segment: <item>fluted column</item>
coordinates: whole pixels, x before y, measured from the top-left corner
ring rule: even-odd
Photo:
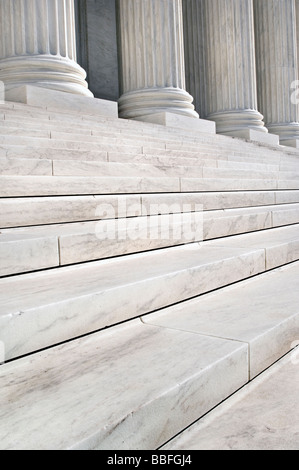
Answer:
[[[62,91],[89,96],[92,96],[85,81],[86,73],[76,62],[74,0],[1,0],[0,5],[0,80],[3,81],[7,90],[29,84]]]
[[[257,100],[253,12],[252,0],[185,0],[184,10],[186,15],[185,25],[191,30],[185,30],[186,47],[189,51],[188,58],[188,66],[193,73],[194,80],[190,80],[190,92],[197,97],[197,102],[201,104],[200,116],[216,122],[217,132],[222,134],[242,136],[245,130],[252,129],[266,133],[268,129],[264,127],[263,117],[258,110]],[[200,64],[199,73],[194,73]]]
[[[183,39],[182,8],[181,0],[118,0],[120,50],[121,96],[119,103],[119,112],[121,117],[134,119],[163,112],[169,112],[194,118],[198,118],[198,114],[194,111],[193,98],[185,89],[185,77]]]
[[[292,97],[294,93],[293,84],[298,78],[297,53],[296,18],[295,0],[254,0],[257,70],[258,94],[259,106],[265,117],[266,124],[270,132],[280,136],[280,142],[287,145],[296,145],[296,139],[299,139],[299,122],[298,105]]]

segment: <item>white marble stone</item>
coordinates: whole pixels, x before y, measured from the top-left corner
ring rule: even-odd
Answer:
[[[157,165],[138,162],[130,162],[122,163],[121,160],[122,156],[120,155],[118,162],[112,162],[80,161],[61,160],[53,162],[53,175],[58,176],[126,176],[131,177],[135,176],[152,177],[156,176],[157,177],[172,176],[176,177],[185,176],[193,176],[202,177],[202,166],[194,166],[190,167],[181,165],[172,166],[163,164]]]
[[[249,347],[249,368],[250,378],[254,377],[272,364],[278,359],[291,350],[293,342],[298,339],[299,329],[299,312],[298,308],[299,292],[299,262],[261,275],[256,278],[247,280],[179,305],[159,311],[142,318],[145,323],[183,331],[188,331],[215,337],[224,338],[247,343]]]
[[[237,179],[221,178],[181,178],[181,191],[183,192],[210,191],[219,191],[220,189],[223,191],[234,191],[267,190],[273,190],[277,189],[278,184],[276,180],[243,179],[235,180]],[[297,185],[295,183],[292,185],[288,183],[281,182],[281,189],[291,189],[291,186],[295,187]]]
[[[299,382],[297,362],[298,358],[298,351],[293,351],[252,382],[243,388],[180,435],[161,448],[161,452],[166,451],[170,452],[184,450],[188,451],[205,450],[250,450],[261,451],[298,450],[299,415],[298,410],[298,386]]]
[[[238,180],[241,179],[252,179],[261,180],[263,179],[268,180],[272,179],[274,180],[278,179],[279,175],[278,171],[269,171],[253,169],[249,169],[229,168],[211,168],[205,167],[203,170],[203,178],[229,178],[233,179],[234,178]]]
[[[111,194],[155,192],[178,192],[180,188],[179,178],[159,177],[161,178],[139,177],[75,177],[43,176],[43,178],[32,176],[0,176],[0,193],[1,197],[34,196],[75,195],[88,195],[92,194],[96,195]]]
[[[76,113],[97,114],[116,118],[118,116],[117,103],[112,101],[97,99],[90,96],[82,96],[55,90],[47,89],[40,87],[28,85],[24,85],[24,86],[7,91],[5,97],[7,101],[13,101],[47,109],[48,110],[57,110],[70,111]]]
[[[184,193],[173,195],[174,194],[154,195],[142,195],[142,206],[147,214],[151,207],[152,211],[156,207],[163,213],[169,205],[173,205],[177,203],[183,205],[189,205],[191,208],[198,204],[202,205],[204,211],[213,210],[217,210],[233,208],[255,207],[275,204],[275,192],[271,191],[260,191],[237,192],[215,192],[189,193],[191,194]],[[299,203],[299,191],[298,194],[294,194],[292,198],[289,202],[296,202],[296,198]]]
[[[54,236],[38,237],[38,235],[22,234],[12,236],[1,229],[0,236],[0,276],[4,276],[59,266],[59,257],[58,238]]]
[[[177,127],[187,129],[193,132],[198,132],[209,133],[216,134],[216,126],[214,122],[206,120],[189,118],[183,115],[178,114],[170,112],[164,112],[162,113],[158,113],[142,116],[134,119],[142,121],[149,122],[175,128]]]
[[[108,331],[101,332],[2,366],[0,372],[2,386],[0,396],[1,410],[1,449],[80,450],[131,450],[154,449],[179,432],[247,382],[248,378],[247,348],[245,344],[145,325],[137,320]],[[26,376],[27,387],[19,386]]]
[[[45,272],[29,274],[0,280],[0,313],[1,339],[5,345],[7,359],[21,355],[123,321],[189,298],[262,272],[265,268],[265,257],[263,249],[211,247],[195,243],[189,245],[113,259],[56,269]]]
[[[298,260],[298,239],[299,235],[298,224],[284,227],[277,227],[270,230],[250,234],[245,234],[230,238],[225,240],[221,240],[213,242],[219,246],[242,247],[260,248],[265,250],[265,265],[267,270]]]
[[[24,159],[4,158],[0,158],[0,175],[31,175],[48,176],[52,175],[52,161],[43,159]]]
[[[33,226],[51,224],[59,224],[69,222],[74,222],[98,220],[112,218],[137,216],[142,214],[141,196],[124,195],[110,196],[82,196],[44,197],[0,199],[0,228],[8,227]]]
[[[203,222],[203,238],[205,240],[233,235],[267,229],[272,227],[272,222],[271,211],[265,208],[261,211],[256,210],[254,211],[249,211],[245,209],[239,210],[209,211],[204,213]]]
[[[262,143],[266,143],[266,144],[275,146],[280,144],[279,138],[277,135],[263,132],[248,128],[249,129],[245,129],[238,131],[227,132],[226,135],[232,135],[232,136],[256,142]]]

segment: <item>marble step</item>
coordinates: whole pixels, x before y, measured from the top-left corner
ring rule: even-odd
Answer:
[[[9,135],[0,135],[0,144],[2,148],[10,145],[15,146],[35,147],[38,149],[56,149],[58,150],[63,149],[89,151],[108,151],[132,153],[143,153],[141,140],[139,145],[132,142],[128,144],[121,141],[117,143],[110,143],[112,142],[102,143],[97,141],[91,142],[64,140],[56,140],[48,138],[39,138],[27,136]],[[153,153],[153,148],[151,147],[151,153]]]
[[[147,193],[180,192],[180,178],[170,177],[75,177],[43,176],[44,177],[30,176],[0,176],[0,197],[50,196],[73,195],[99,195],[110,194]]]
[[[261,191],[239,192],[228,192],[194,193],[185,194],[181,193],[159,194],[88,196],[26,197],[12,198],[0,198],[0,228],[6,228],[13,227],[89,221],[113,218],[146,215],[155,215],[169,213],[180,213],[184,211],[195,211],[199,206],[203,211],[276,205],[290,204],[299,203],[299,191]],[[105,207],[107,212],[100,209]]]
[[[104,260],[9,277],[0,279],[0,322],[1,340],[4,344],[7,359],[20,356],[142,315],[263,272],[265,268],[265,248],[241,248],[216,246],[211,242],[204,242]]]
[[[73,127],[75,121],[77,126],[104,126],[108,127],[112,125],[115,129],[119,129],[125,133],[134,132],[138,135],[142,134],[152,136],[163,136],[168,137],[171,141],[180,139],[183,142],[189,142],[197,146],[204,143],[211,146],[219,143],[223,150],[227,147],[238,152],[243,155],[245,150],[250,153],[258,154],[261,158],[265,154],[273,156],[278,150],[286,156],[294,161],[298,160],[299,155],[298,151],[289,147],[273,148],[263,145],[258,145],[252,142],[241,141],[224,136],[218,135],[213,136],[201,134],[200,138],[189,131],[178,129],[168,129],[158,125],[127,120],[106,118],[99,116],[89,116],[85,115],[79,116],[74,116],[63,112],[57,113],[38,110],[27,105],[22,107],[16,106],[14,109],[6,106],[1,106],[0,111],[0,118],[3,111],[2,119],[5,120],[13,119],[15,121],[25,120],[26,121],[31,120],[36,123],[37,118],[39,123],[56,123],[59,127],[64,124]],[[169,143],[169,148],[174,144]]]
[[[168,154],[174,152],[186,155],[187,154],[190,158],[195,155],[206,154],[215,154],[215,141],[212,145],[205,145],[183,146],[178,142],[177,144],[169,143],[165,140],[158,139],[153,136],[149,136],[131,135],[127,132],[117,133],[110,131],[111,136],[107,130],[95,131],[90,131],[90,136],[84,128],[82,134],[80,130],[75,134],[44,130],[32,130],[32,135],[30,135],[30,129],[14,128],[10,128],[6,126],[0,126],[0,141],[4,144],[11,145],[12,137],[15,145],[24,145],[28,146],[33,145],[53,147],[54,143],[57,142],[60,148],[82,149],[84,143],[91,150],[95,150],[93,143],[97,143],[111,150],[111,145],[124,145],[128,147],[139,144],[145,146],[146,153],[152,153],[156,148],[156,153],[160,155],[164,153]],[[230,145],[226,151],[222,146],[218,151],[219,155],[226,152],[228,156],[234,152]],[[260,157],[255,154],[248,154],[247,158],[255,160]],[[272,163],[276,164],[280,162],[277,159]],[[242,152],[242,159],[246,155]],[[150,147],[145,144],[149,142]],[[274,151],[272,158],[276,155]],[[36,138],[39,134],[40,138]]]
[[[2,365],[0,371],[2,386],[0,394],[0,415],[1,449],[58,450],[62,449],[137,450],[170,450],[190,447],[180,447],[186,435],[182,431],[224,401],[233,399],[232,394],[243,392],[255,372],[261,370],[292,348],[292,341],[298,331],[298,296],[299,262],[221,290],[225,300],[224,311],[220,302],[216,302],[217,310],[210,309],[211,296],[218,296],[216,292],[129,322],[40,352]],[[250,300],[243,314],[244,302],[243,288]],[[251,317],[256,321],[252,329]],[[221,330],[223,318],[224,336]],[[276,302],[281,292],[283,297]],[[186,432],[193,432],[194,426]],[[232,309],[226,307],[228,302]]]
[[[279,169],[279,165],[226,160],[212,158],[198,158],[180,157],[144,154],[127,154],[115,152],[98,151],[94,152],[65,149],[39,149],[21,146],[1,146],[0,151],[0,175],[20,175],[37,174],[50,175],[53,171],[57,174],[80,174],[84,175],[100,173],[105,174],[117,174],[124,171],[130,172],[129,176],[133,174],[148,172],[158,175],[163,171],[168,171],[172,174],[194,176],[217,177],[218,175],[229,178],[247,175],[251,177],[258,177],[291,179],[298,178],[298,173],[293,168],[288,171],[285,163],[283,171]],[[42,164],[41,160],[47,161]]]
[[[157,448],[245,384],[248,380],[248,349],[245,343],[208,337],[143,324],[139,319],[126,324],[79,339],[0,366],[1,387],[0,396],[0,449],[5,450],[102,450],[148,450]]]
[[[299,223],[299,205],[292,211],[287,208],[268,207],[201,212],[188,212],[158,216],[125,218],[88,222],[10,229],[1,229],[0,238],[0,276],[8,275],[85,262],[152,250],[206,240],[213,239],[273,228],[290,223]],[[290,234],[293,244],[299,240],[298,225],[288,227],[289,231],[284,233]],[[297,214],[296,220],[293,212]]]
[[[299,383],[298,352],[298,339],[294,344],[294,349],[256,378],[195,423],[159,449],[161,453],[168,453],[182,451],[233,450],[276,451],[280,450],[289,451],[298,451],[298,426],[299,418],[298,405]]]
[[[298,177],[299,173],[257,170],[252,168],[208,168],[206,159],[207,164],[188,166],[162,166],[146,165],[139,163],[131,163],[109,162],[109,163],[85,161],[66,161],[60,160],[53,162],[53,175],[58,176],[138,176],[182,176],[212,178],[222,178],[271,179],[294,179]]]
[[[242,234],[236,236],[232,236],[224,239],[215,240],[213,242],[206,242],[208,247],[210,243],[214,246],[222,247],[221,246],[238,248],[259,249],[263,247],[265,251],[265,266],[266,270],[270,270],[282,265],[296,261],[299,259],[299,243],[298,245],[299,227],[298,223],[293,225],[278,227],[271,229],[252,233]]]
[[[247,191],[290,190],[295,190],[299,189],[299,181],[295,180],[271,180],[249,179],[211,178],[171,177],[109,177],[87,176],[0,176],[0,197],[20,197],[43,196],[89,195],[119,194],[166,193],[175,193],[179,192],[188,193],[192,192]]]
[[[46,159],[42,159],[28,158],[28,159],[0,157],[0,175],[30,175],[49,176],[53,174],[52,160]]]
[[[299,261],[233,285],[165,309],[159,311],[143,317],[142,321],[147,324],[219,338],[231,340],[247,344],[249,349],[249,378],[251,379],[255,377],[292,349],[292,344],[298,340],[299,330]]]

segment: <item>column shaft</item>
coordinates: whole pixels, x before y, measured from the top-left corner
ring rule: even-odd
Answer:
[[[265,117],[266,124],[270,132],[280,136],[280,141],[287,144],[294,140],[299,138],[299,123],[298,105],[292,98],[293,84],[298,78],[296,23],[295,0],[270,0],[264,1],[254,0],[256,47],[258,93],[259,106]]]
[[[257,100],[253,12],[252,0],[185,0],[186,25],[190,26],[191,31],[185,28],[186,46],[189,52],[188,57],[188,68],[192,71],[190,77],[186,80],[191,92],[202,107],[199,111],[202,117],[215,121],[218,133],[229,135],[237,135],[247,129],[252,129],[267,132],[263,122],[263,116],[258,111]]]
[[[120,117],[133,118],[150,115],[166,111],[186,116],[198,118],[198,114],[194,111],[193,98],[185,91],[185,75],[183,41],[182,6],[181,0],[119,0],[118,5],[120,49],[121,90],[122,95],[119,101]]]
[[[6,0],[0,2],[0,80],[3,81],[7,90],[29,84],[88,96],[92,96],[85,81],[86,73],[76,62],[76,46],[75,29],[74,0]]]

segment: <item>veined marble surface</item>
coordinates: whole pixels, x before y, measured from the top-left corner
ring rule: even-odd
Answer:
[[[0,449],[12,449],[55,450],[62,449],[154,449],[183,429],[218,403],[246,383],[248,379],[247,344],[146,325],[136,321],[68,343],[0,367],[1,388],[0,393]]]
[[[299,352],[297,348],[253,381],[216,408],[180,435],[161,448],[161,451],[197,450],[292,450],[299,451],[299,409],[298,405],[299,383],[299,373],[298,362]]]
[[[50,271],[30,274],[0,280],[0,311],[1,339],[5,344],[7,358],[15,357],[40,348],[102,328],[146,313],[157,309],[264,271],[265,267],[264,249],[232,248],[209,246],[194,244],[124,257],[56,269]]]
[[[295,263],[248,280],[236,284],[187,302],[143,317],[144,323],[173,328],[177,330],[195,332],[201,334],[244,342],[249,345],[249,364],[250,378],[254,377],[282,356],[292,348],[292,343],[299,338],[299,262]]]

